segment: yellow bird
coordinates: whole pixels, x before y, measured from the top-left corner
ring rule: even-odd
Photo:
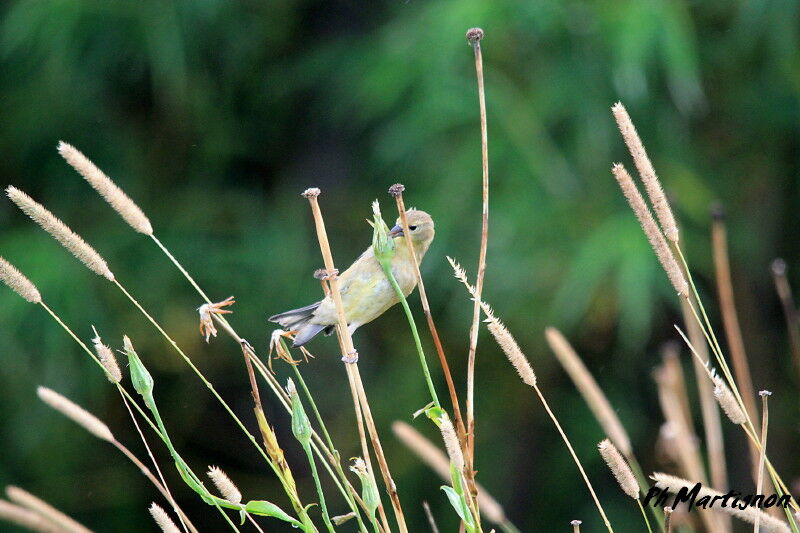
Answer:
[[[348,327],[351,333],[361,326],[375,319],[400,300],[386,277],[370,246],[339,278],[339,285]],[[327,336],[332,333],[338,321],[334,301],[327,295],[324,299],[311,305],[272,316],[268,320],[278,323],[285,329],[296,331],[294,346],[302,346],[323,330]],[[395,239],[396,251],[392,261],[392,271],[404,295],[408,296],[414,289],[417,283],[412,257],[406,241],[399,217],[397,223],[388,234]],[[422,260],[435,235],[434,223],[429,213],[411,208],[406,212],[411,241],[418,262]]]

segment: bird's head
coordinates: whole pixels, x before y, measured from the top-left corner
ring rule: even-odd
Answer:
[[[406,211],[409,234],[413,243],[417,245],[421,244],[427,247],[433,239],[435,234],[434,223],[430,215],[423,211],[412,208]],[[401,220],[402,219],[398,218],[395,225],[390,231],[389,235],[392,237],[400,237],[404,236],[404,232]]]

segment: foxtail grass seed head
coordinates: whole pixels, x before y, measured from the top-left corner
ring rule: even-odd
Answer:
[[[465,463],[460,444],[453,425],[449,417],[445,415],[440,420],[440,429],[447,452],[451,462],[458,470],[460,472],[464,470]]]
[[[527,358],[518,345],[516,341],[502,322],[494,316],[490,316],[485,321],[490,332],[509,360],[516,370],[523,382],[532,387],[536,387],[536,376]]]
[[[29,302],[37,304],[42,302],[41,296],[35,285],[16,268],[4,258],[0,257],[0,280],[21,297]]]
[[[6,188],[6,195],[27,215],[60,243],[88,268],[99,275],[103,276],[114,282],[114,275],[108,267],[105,261],[96,251],[59,219],[43,206],[35,201],[29,196],[12,185]]]
[[[49,406],[81,426],[96,437],[107,442],[113,442],[114,438],[112,433],[108,426],[93,415],[84,409],[62,395],[46,387],[41,386],[37,388],[37,394],[40,399]]]
[[[70,517],[38,497],[21,488],[13,486],[6,486],[6,494],[9,500],[36,513],[55,526],[53,530],[66,533],[92,533],[91,531]]]
[[[612,111],[624,140],[630,152],[665,235],[667,239],[675,243],[679,242],[679,232],[671,208],[658,178],[641,140],[626,109],[620,101],[612,106]]]
[[[404,185],[400,183],[395,183],[397,184],[392,185],[388,190],[389,195],[396,198],[402,195],[405,189]]]
[[[546,327],[545,335],[550,347],[565,370],[569,375],[606,434],[614,444],[625,456],[629,457],[632,451],[629,436],[607,398],[581,359],[565,337],[555,327]]]
[[[484,321],[494,338],[518,373],[523,382],[532,387],[536,387],[536,376],[528,360],[505,325],[495,315],[491,307],[483,301],[477,298],[476,288],[468,282],[465,270],[452,258],[448,256],[447,259],[454,271],[455,276],[467,289],[473,298],[478,300],[479,304],[487,317]]]
[[[730,505],[724,506],[718,505],[713,509],[727,513],[751,524],[755,524],[757,516],[761,527],[761,531],[767,533],[790,533],[789,525],[780,520],[775,518],[755,507],[749,506],[741,510],[738,505]],[[697,483],[659,472],[654,472],[651,477],[655,482],[656,487],[674,494],[685,488],[690,491]],[[721,493],[700,485],[697,500],[706,498],[710,501],[717,501],[725,496]]]
[[[28,530],[43,533],[59,533],[63,530],[54,524],[35,512],[18,505],[12,504],[4,500],[0,500],[0,520],[15,524]]]
[[[634,499],[638,499],[640,491],[639,485],[630,467],[617,449],[608,438],[598,443],[598,450],[614,476],[623,491],[629,496]]]
[[[687,297],[689,290],[688,284],[680,267],[649,209],[630,175],[622,164],[617,163],[612,167],[612,171],[641,226],[657,257],[673,286],[679,295]]]
[[[166,511],[155,503],[152,503],[149,509],[149,511],[154,520],[163,533],[181,533],[181,531],[168,515]]]
[[[153,231],[150,221],[136,204],[104,173],[90,160],[81,152],[68,143],[60,141],[57,149],[61,155],[110,205],[135,231],[148,235],[152,235]]]
[[[735,424],[740,425],[746,423],[746,417],[744,412],[731,391],[727,385],[721,377],[717,376],[714,380],[715,387],[713,393],[714,397],[730,420]]]
[[[225,473],[225,472],[215,466],[210,466],[207,474],[219,491],[223,498],[232,503],[236,504],[240,504],[242,500],[241,492]]]
[[[95,336],[92,340],[96,353],[100,361],[106,372],[107,377],[111,383],[119,383],[122,379],[122,373],[115,356],[110,348],[102,343],[102,340],[95,330]]]

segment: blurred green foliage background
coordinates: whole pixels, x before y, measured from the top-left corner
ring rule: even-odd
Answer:
[[[543,328],[555,324],[571,338],[626,423],[646,471],[658,467],[652,450],[661,420],[651,376],[662,342],[675,338],[676,299],[609,172],[613,161],[631,163],[610,114],[610,104],[622,99],[635,121],[682,222],[691,262],[709,299],[715,299],[708,235],[709,205],[718,198],[727,207],[735,285],[756,387],[775,391],[770,446],[785,477],[798,473],[797,454],[782,453],[797,443],[797,382],[791,371],[785,328],[767,267],[774,256],[786,257],[795,287],[800,287],[798,100],[800,85],[800,4],[785,0],[687,2],[682,0],[546,1],[411,0],[404,2],[232,1],[14,0],[0,4],[0,175],[47,205],[101,252],[119,278],[168,329],[255,431],[246,377],[238,349],[223,336],[206,345],[197,333],[197,296],[146,237],[132,232],[59,157],[54,147],[61,138],[85,152],[140,204],[163,240],[214,299],[237,295],[234,324],[265,355],[270,328],[266,316],[318,299],[320,287],[310,274],[322,265],[307,206],[298,193],[318,185],[336,261],[345,266],[370,243],[369,204],[376,196],[391,214],[386,188],[397,180],[407,185],[406,202],[433,213],[438,235],[422,267],[431,302],[458,383],[464,383],[471,304],[443,257],[454,256],[474,275],[480,230],[480,143],[473,59],[463,32],[476,24],[484,28],[492,190],[486,295],[524,347],[619,531],[641,530],[638,512],[617,488],[594,449],[603,434],[544,344]],[[122,441],[141,451],[124,409],[102,374],[40,309],[1,289],[0,302],[0,484],[22,485],[100,531],[152,530],[145,508],[159,497],[142,476],[116,452],[37,402],[34,388],[41,383],[62,392],[105,419]],[[93,324],[114,348],[127,333],[156,376],[157,398],[180,449],[197,470],[216,463],[235,479],[246,496],[286,503],[274,478],[203,387],[113,286],[86,270],[6,201],[0,204],[0,252],[32,278],[52,307],[87,340]],[[478,348],[477,440],[479,477],[523,531],[566,530],[570,519],[583,518],[587,532],[601,529],[593,506],[553,427],[484,330]],[[444,530],[453,531],[456,523],[434,476],[394,440],[388,425],[424,406],[425,391],[402,310],[394,308],[355,335],[367,388],[413,531],[426,531],[421,501],[429,501]],[[317,357],[304,369],[345,458],[358,454],[352,408],[335,341],[326,338],[309,345]],[[301,493],[312,501],[313,485],[284,413],[269,399],[265,407],[298,474]],[[192,517],[210,531],[225,530],[219,516],[182,487],[163,450],[158,450],[174,490]],[[727,431],[732,486],[750,489],[743,436]],[[429,424],[420,419],[415,425],[435,439]],[[436,355],[426,333],[424,341],[432,362]]]

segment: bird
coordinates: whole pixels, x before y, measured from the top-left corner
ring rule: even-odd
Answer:
[[[351,334],[359,327],[374,320],[400,300],[386,276],[370,245],[354,263],[339,276],[339,288],[349,330]],[[292,346],[302,346],[321,332],[330,335],[338,322],[335,303],[328,294],[324,299],[307,306],[274,315],[267,319],[296,334]],[[395,244],[395,254],[392,259],[392,272],[406,298],[417,285],[416,271],[400,218],[398,218],[395,226],[388,232]],[[411,207],[406,213],[410,240],[419,265],[434,239],[435,231],[433,218],[426,212]]]

